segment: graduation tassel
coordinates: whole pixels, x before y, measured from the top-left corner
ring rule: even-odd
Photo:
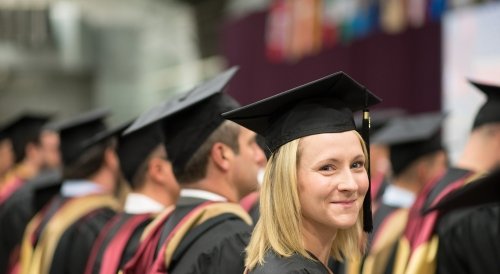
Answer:
[[[365,107],[363,110],[363,116],[361,134],[366,144],[367,152],[367,159],[368,167],[367,169],[369,184],[368,190],[363,203],[363,229],[367,232],[371,232],[373,228],[373,224],[371,206],[371,189],[370,156],[370,143],[369,139],[370,131],[370,117],[368,107],[368,92],[365,92]]]

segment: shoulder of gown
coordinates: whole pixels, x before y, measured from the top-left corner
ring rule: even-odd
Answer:
[[[259,265],[250,271],[249,270],[249,274],[329,274],[328,270],[320,262],[309,259],[297,254],[295,254],[290,257],[282,257],[271,251],[265,255],[265,261],[263,265]]]

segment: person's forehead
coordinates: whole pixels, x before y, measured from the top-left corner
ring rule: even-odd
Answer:
[[[256,133],[242,126],[237,125],[240,127],[240,134],[238,134],[242,137],[252,137],[256,136]]]

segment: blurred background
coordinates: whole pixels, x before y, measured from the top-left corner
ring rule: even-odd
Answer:
[[[238,65],[240,70],[228,89],[243,105],[340,70],[344,71],[385,100],[378,108],[401,108],[411,113],[442,110],[449,113],[446,134],[448,144],[459,151],[470,128],[474,113],[485,98],[466,82],[468,78],[500,85],[500,1],[444,0],[63,0],[0,0],[0,123],[24,111],[50,112],[59,119],[97,107],[109,107],[114,113],[110,121],[115,124],[128,120],[172,95],[185,90],[229,66]]]

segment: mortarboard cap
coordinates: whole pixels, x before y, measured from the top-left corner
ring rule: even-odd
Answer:
[[[353,112],[364,109],[380,102],[381,100],[364,87],[342,72],[338,72],[320,79],[278,94],[243,107],[221,114],[225,118],[231,120],[263,136],[269,150],[272,154],[281,146],[293,140],[310,135],[325,133],[338,133],[357,129],[353,119]],[[364,231],[371,231],[372,225],[369,195],[366,195],[363,208],[364,212]]]
[[[107,129],[96,134],[88,139],[83,141],[81,146],[81,150],[85,150],[91,147],[100,143],[102,143],[114,137],[116,137],[120,136],[127,127],[131,125],[131,121],[128,121],[117,126],[109,129]]]
[[[274,153],[281,145],[298,138],[321,133],[337,133],[356,129],[353,117],[354,112],[373,105],[379,103],[380,99],[365,88],[356,82],[343,72],[339,72],[281,93],[229,112],[223,114],[224,118],[231,120],[261,135],[265,138],[267,146]]]
[[[103,120],[110,114],[110,111],[105,109],[97,109],[78,115],[75,117],[58,123],[52,126],[54,130],[59,132],[60,138],[60,147],[63,163],[66,165],[70,164],[79,157],[84,150],[85,142],[89,140],[97,134],[106,131],[106,126]]]
[[[237,102],[231,97],[222,92],[236,72],[237,68],[233,67],[198,85],[186,93],[180,94],[150,110],[140,115],[138,119],[125,131],[126,135],[138,129],[161,120],[165,141],[165,146],[175,173],[183,170],[185,166],[192,156],[218,126],[220,126],[225,120],[220,117],[220,113],[231,110],[239,106]]]
[[[500,86],[495,86],[477,82],[470,80],[468,81],[484,93],[487,97],[485,103],[481,107],[476,115],[473,125],[473,129],[474,129],[484,124],[491,123],[496,123],[500,122]]]
[[[29,113],[25,113],[18,116],[4,126],[2,131],[4,132],[5,138],[9,138],[11,141],[15,157],[17,163],[23,160],[25,156],[25,148],[28,143],[37,141],[39,137],[41,131],[43,127],[50,119],[49,115]]]
[[[394,175],[398,175],[412,163],[420,157],[443,149],[440,132],[445,115],[441,113],[426,113],[422,114],[395,118],[388,125],[382,129],[372,138],[372,142],[377,143],[385,144],[390,146],[390,159]]]
[[[125,178],[131,185],[134,188],[133,182],[138,170],[154,149],[164,141],[162,132],[159,123],[153,123],[141,128],[139,128],[132,132],[120,136],[118,144],[117,152],[119,159],[122,172]]]
[[[431,211],[438,210],[442,213],[448,212],[457,209],[482,205],[493,203],[500,203],[500,188],[498,184],[500,180],[500,169],[497,170],[486,176],[471,182],[447,195],[439,202],[430,208],[424,211],[425,214]]]

